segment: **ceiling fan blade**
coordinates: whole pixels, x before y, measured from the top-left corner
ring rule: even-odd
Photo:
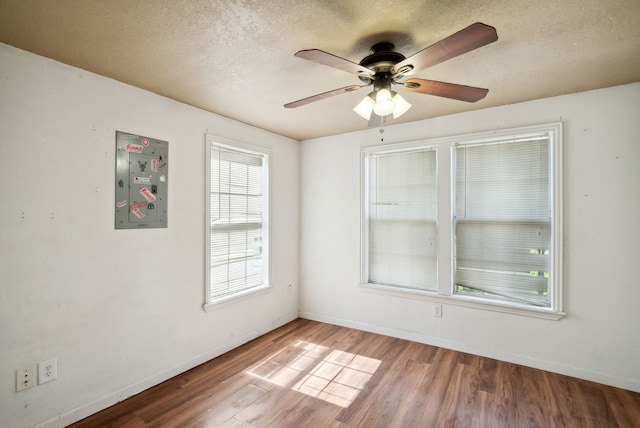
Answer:
[[[418,71],[435,65],[447,60],[496,41],[498,38],[495,28],[479,22],[477,22],[450,36],[422,50],[393,66],[392,74],[411,75]]]
[[[318,49],[312,49],[308,50],[301,50],[294,54],[297,57],[345,71],[359,76],[366,76],[370,77],[374,75],[375,72],[358,64]]]
[[[485,97],[488,92],[488,89],[474,87],[450,83],[415,78],[411,78],[403,83],[404,89],[408,91],[431,95],[463,101],[470,102],[475,102]]]
[[[287,108],[294,108],[298,107],[317,101],[328,98],[333,96],[338,95],[356,90],[369,85],[351,85],[349,86],[343,87],[315,95],[309,97],[285,104],[284,107]]]

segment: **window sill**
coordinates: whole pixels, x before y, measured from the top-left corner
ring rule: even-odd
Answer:
[[[496,312],[525,316],[551,320],[558,320],[564,317],[566,313],[548,308],[543,308],[520,305],[467,296],[462,296],[452,295],[450,296],[438,294],[436,292],[371,284],[360,284],[361,289],[366,292],[378,293],[397,297],[431,301],[440,303]]]
[[[208,312],[224,306],[229,303],[237,300],[264,293],[275,287],[270,284],[263,284],[263,285],[239,292],[234,294],[214,299],[210,302],[204,304],[203,308],[205,312]]]

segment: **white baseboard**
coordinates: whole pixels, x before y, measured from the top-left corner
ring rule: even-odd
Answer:
[[[577,378],[636,392],[640,392],[640,383],[636,380],[616,377],[603,373],[551,361],[538,359],[527,356],[479,347],[425,335],[347,319],[343,319],[314,313],[301,311],[298,317],[302,318],[361,330],[439,347],[495,359]]]
[[[220,345],[164,371],[136,382],[98,399],[66,412],[35,426],[34,428],[62,428],[98,412],[182,373],[219,356],[294,320],[298,318],[298,313],[292,313],[274,321],[268,326],[250,331],[233,340]]]

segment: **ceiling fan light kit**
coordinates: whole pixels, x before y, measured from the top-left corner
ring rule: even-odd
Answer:
[[[295,56],[345,71],[357,75],[364,85],[354,85],[329,91],[286,104],[285,108],[293,108],[372,85],[374,88],[353,110],[366,120],[370,120],[372,113],[384,118],[390,115],[397,119],[411,108],[411,104],[390,88],[395,84],[410,92],[425,94],[468,102],[475,102],[487,96],[488,89],[479,88],[451,83],[414,78],[403,81],[404,77],[417,72],[496,41],[498,37],[495,28],[478,22],[422,50],[407,58],[394,50],[394,44],[387,42],[376,43],[371,49],[370,54],[358,63],[353,62],[318,49],[303,50],[296,53]]]
[[[386,89],[381,89],[376,92],[372,92],[365,97],[353,110],[359,115],[369,121],[372,113],[383,117],[392,114],[393,118],[397,118],[408,111],[411,106],[402,96],[394,91],[390,91]]]

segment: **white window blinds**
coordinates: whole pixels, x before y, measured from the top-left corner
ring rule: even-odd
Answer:
[[[370,154],[368,160],[369,177],[368,226],[369,249],[368,282],[372,283],[427,290],[437,290],[437,200],[436,155],[434,148]]]
[[[550,306],[551,229],[550,166],[550,144],[547,134],[503,141],[495,141],[479,144],[458,145],[455,149],[455,293],[475,295],[526,304],[546,307]]]
[[[263,156],[218,147],[212,144],[210,148],[210,265],[210,300],[214,300],[263,285],[263,212],[264,160]]]

